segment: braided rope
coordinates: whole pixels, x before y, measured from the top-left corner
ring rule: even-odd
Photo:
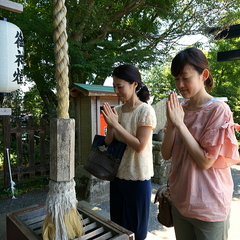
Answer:
[[[56,85],[58,102],[57,111],[57,118],[61,118],[68,119],[69,117],[68,111],[69,107],[69,87],[68,89],[69,82],[68,73],[69,71],[68,66],[69,62],[68,51],[68,45],[67,40],[68,38],[66,30],[66,16],[67,10],[65,6],[65,0],[53,0],[53,4],[54,26],[55,29],[54,34],[54,41],[55,45],[54,48],[55,58],[56,70],[55,77],[57,82]]]
[[[49,186],[49,191],[46,203],[48,213],[47,214],[42,227],[43,240],[66,240],[79,238],[84,234],[84,230],[81,217],[77,209],[77,202],[75,190],[75,182],[72,178],[69,182],[58,182],[50,181]],[[65,0],[53,0],[54,28],[55,28],[54,35],[54,41],[55,45],[54,49],[55,57],[56,71],[55,75],[57,83],[56,84],[58,101],[57,114],[57,118],[69,119],[68,111],[69,105],[69,91],[68,86],[69,82],[68,75],[68,66],[69,62],[67,37],[66,28],[66,13]]]

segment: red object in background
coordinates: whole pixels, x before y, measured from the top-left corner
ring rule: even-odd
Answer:
[[[105,136],[106,136],[107,130],[107,124],[104,119],[103,114],[100,114],[100,135]]]

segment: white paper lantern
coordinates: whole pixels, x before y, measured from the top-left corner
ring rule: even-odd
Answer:
[[[24,44],[22,31],[15,25],[9,22],[6,19],[2,18],[0,20],[0,93],[8,93],[16,90],[20,88],[20,84],[22,83],[23,79],[24,54]]]

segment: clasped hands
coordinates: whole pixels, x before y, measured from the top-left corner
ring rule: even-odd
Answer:
[[[169,126],[178,127],[183,123],[184,117],[184,112],[182,106],[179,101],[176,93],[175,92],[171,92],[169,95],[168,100],[166,104],[166,111],[168,124]]]
[[[108,126],[112,127],[112,128],[118,124],[118,115],[115,109],[110,107],[109,103],[103,103],[103,110],[101,111],[107,124],[108,124]]]

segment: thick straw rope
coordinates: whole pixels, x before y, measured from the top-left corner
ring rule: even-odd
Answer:
[[[84,231],[81,217],[77,210],[77,202],[75,190],[75,182],[73,178],[68,182],[55,182],[51,180],[49,184],[49,191],[46,202],[47,214],[42,227],[43,239],[46,240],[65,240],[79,238],[84,234]],[[56,73],[55,75],[57,83],[56,84],[58,100],[57,117],[67,119],[69,118],[68,110],[69,106],[69,91],[68,87],[69,83],[68,74],[68,66],[69,62],[67,37],[66,28],[66,13],[65,0],[53,0],[54,14],[54,28],[55,26],[54,39],[55,46],[54,48],[56,68]]]
[[[68,87],[69,83],[68,72],[69,72],[68,67],[69,62],[68,51],[68,47],[67,38],[68,38],[66,30],[66,16],[67,10],[65,6],[65,0],[53,0],[54,27],[55,28],[54,35],[54,41],[55,45],[54,50],[55,56],[56,72],[55,76],[57,81],[56,85],[58,101],[57,114],[57,118],[64,118],[68,119],[69,117],[68,111],[69,105],[69,91]]]

